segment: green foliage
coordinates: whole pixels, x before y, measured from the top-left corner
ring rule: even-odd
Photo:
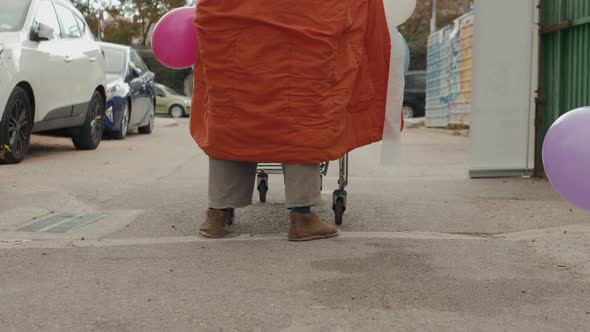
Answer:
[[[113,21],[112,23],[105,26],[104,32],[104,36],[103,40],[109,42],[126,45],[131,45],[132,39],[138,35],[140,31],[140,26],[136,23],[129,20],[125,17],[125,13],[119,9],[112,9],[108,11],[110,16]]]
[[[430,34],[430,28],[431,8],[426,1],[417,1],[416,9],[412,17],[406,23],[399,27],[399,31],[405,38],[411,53],[411,70],[422,70],[426,69],[427,40]],[[438,0],[438,4],[437,27],[440,28],[452,24],[454,20],[468,10],[471,0]]]
[[[72,0],[73,4],[81,11],[94,35],[98,37],[98,16],[99,8],[105,9],[108,13],[110,18],[109,22],[104,28],[104,40],[110,42],[122,44],[130,44],[134,37],[141,37],[141,45],[146,45],[148,35],[150,30],[165,13],[173,9],[187,5],[194,5],[196,0],[120,0],[114,4],[112,0]]]
[[[133,23],[137,24],[140,28],[141,36],[141,45],[146,45],[147,37],[153,25],[167,12],[175,8],[181,7],[185,5],[187,1],[185,0],[120,0],[122,9],[131,15]]]
[[[184,82],[187,76],[192,73],[192,69],[177,70],[173,70],[166,67],[160,64],[158,60],[154,56],[152,51],[148,49],[144,49],[142,50],[138,50],[142,58],[150,70],[156,74],[156,82],[167,86],[180,93],[184,95]]]
[[[195,0],[121,0],[114,2],[110,0],[71,0],[85,16],[88,24],[93,33],[97,36],[98,24],[98,8],[106,8],[112,20],[105,27],[104,41],[129,45],[135,37],[141,37],[140,45],[146,46],[149,32],[153,26],[166,12],[178,7],[195,4]],[[413,70],[426,68],[426,55],[427,41],[429,34],[430,8],[427,1],[418,1],[415,13],[405,24],[400,27],[400,31],[406,39],[412,55],[411,66]],[[439,13],[438,18],[438,26],[442,27],[449,24],[462,13],[466,11],[471,0],[438,0]],[[171,72],[164,67],[161,71],[163,79],[171,82],[175,89],[182,91],[177,75],[185,77],[179,72]],[[155,60],[153,68],[162,67]]]

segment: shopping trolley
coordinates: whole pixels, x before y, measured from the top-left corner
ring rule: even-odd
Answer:
[[[348,167],[349,155],[345,154],[342,158],[339,159],[339,168],[338,189],[334,190],[333,193],[332,208],[335,214],[335,222],[337,225],[341,225],[343,221],[343,216],[346,209],[347,201],[347,191],[345,190],[348,183]],[[281,164],[265,163],[259,163],[257,171],[257,189],[259,193],[260,202],[265,203],[269,185],[268,179],[270,174],[283,174],[283,169]],[[320,163],[320,176],[322,180],[322,188],[323,186],[323,177],[328,173],[329,162]]]

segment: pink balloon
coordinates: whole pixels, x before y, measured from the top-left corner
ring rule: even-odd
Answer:
[[[152,48],[157,59],[165,66],[174,69],[183,69],[193,66],[196,62],[196,52],[198,44],[196,27],[194,25],[195,11],[195,7],[183,7],[172,10],[161,18],[154,29],[152,41]]]

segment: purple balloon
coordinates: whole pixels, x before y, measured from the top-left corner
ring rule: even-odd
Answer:
[[[557,120],[551,127],[545,139],[543,147],[543,160],[546,174],[554,188],[566,199],[578,207],[590,211],[590,107],[585,107],[568,112]]]
[[[157,59],[164,65],[173,69],[182,69],[190,67],[196,63],[197,42],[197,31],[194,24],[195,14],[195,7],[182,7],[171,11],[162,17],[154,29],[152,41],[152,48]]]

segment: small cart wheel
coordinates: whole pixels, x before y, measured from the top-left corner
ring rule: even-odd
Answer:
[[[337,199],[333,209],[335,213],[335,224],[338,225],[342,225],[343,221],[343,217],[345,209],[344,200],[343,198],[339,197]]]
[[[257,189],[259,192],[260,202],[265,203],[266,201],[266,197],[268,190],[268,174],[263,171],[260,171],[257,176]]]
[[[228,209],[224,211],[224,215],[226,220],[227,225],[234,225],[235,215],[234,209]]]
[[[257,188],[259,192],[260,202],[265,203],[268,190],[268,186],[267,181],[266,179],[260,179],[258,186],[258,188]]]

